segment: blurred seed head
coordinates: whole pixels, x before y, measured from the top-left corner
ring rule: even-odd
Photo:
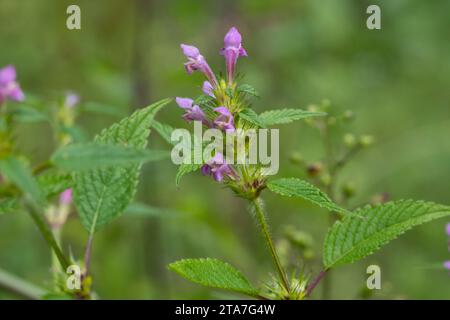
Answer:
[[[353,134],[349,133],[346,133],[343,138],[344,145],[349,148],[353,147],[356,143],[356,138]]]
[[[348,199],[354,196],[355,192],[355,187],[353,183],[351,182],[346,182],[342,187],[342,193],[344,197]]]
[[[315,177],[319,175],[323,170],[323,164],[320,162],[314,162],[316,163],[312,163],[307,166],[307,172],[310,177]]]
[[[373,195],[371,199],[370,203],[375,205],[376,204],[383,204],[389,201],[390,200],[390,196],[387,192],[383,192],[383,193]]]
[[[373,136],[367,135],[362,135],[359,140],[360,145],[363,147],[368,147],[374,143],[375,141]]]
[[[304,161],[302,154],[299,152],[292,152],[289,158],[290,161],[295,164],[299,164],[299,165],[303,163]]]

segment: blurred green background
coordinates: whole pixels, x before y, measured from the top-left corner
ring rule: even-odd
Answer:
[[[306,107],[327,98],[331,101],[333,112],[353,111],[356,117],[353,122],[333,136],[338,142],[344,133],[369,134],[376,138],[376,144],[358,155],[340,175],[339,182],[352,181],[356,187],[356,195],[349,204],[350,208],[365,203],[375,194],[387,191],[392,199],[415,198],[450,204],[450,78],[450,1],[398,0],[394,1],[332,0],[302,0],[184,1],[180,0],[88,1],[37,0],[31,1],[0,0],[0,67],[10,63],[16,66],[20,83],[26,94],[53,103],[57,95],[69,90],[77,92],[84,102],[95,101],[125,114],[162,98],[178,96],[197,97],[203,78],[198,74],[189,77],[184,71],[180,43],[196,44],[216,72],[225,70],[223,59],[218,53],[228,28],[234,25],[241,31],[249,57],[238,60],[238,69],[262,96],[253,105],[257,112],[278,107]],[[243,200],[235,197],[212,180],[197,173],[186,176],[177,190],[175,183],[176,166],[167,161],[144,165],[138,200],[168,210],[153,217],[122,216],[95,237],[93,257],[94,288],[101,298],[159,299],[194,298],[226,298],[232,295],[192,284],[166,270],[166,265],[176,259],[191,257],[215,257],[229,262],[240,269],[255,283],[260,284],[272,270],[271,261]],[[444,226],[447,221],[441,219],[410,231],[372,256],[352,265],[340,267],[334,272],[332,297],[346,299],[361,298],[368,264],[378,264],[382,271],[382,288],[372,298],[449,299],[450,295],[450,274],[439,267],[449,256]],[[0,215],[0,267],[37,284],[51,286],[50,252],[27,214]],[[279,241],[288,225],[312,234],[315,258],[304,267],[315,275],[320,269],[321,246],[328,223],[328,213],[297,199],[287,199],[264,192],[274,237]],[[280,127],[281,149],[280,177],[305,177],[304,169],[288,160],[294,152],[300,152],[307,161],[320,160],[324,153],[319,133],[300,122]],[[17,137],[23,150],[36,163],[47,158],[55,148],[48,125],[20,126]],[[63,247],[78,257],[82,256],[87,235],[74,214],[64,230]],[[81,116],[78,121],[90,136],[119,119],[113,116],[89,114]],[[81,7],[82,28],[79,32],[66,30],[66,7],[74,2]],[[369,4],[380,4],[382,12],[382,30],[367,30],[366,9]],[[184,126],[179,108],[172,104],[158,115],[159,120],[175,126]],[[170,148],[156,133],[151,133],[150,146],[157,148]],[[15,298],[10,294],[0,291],[0,298]],[[319,289],[314,297],[321,298]]]

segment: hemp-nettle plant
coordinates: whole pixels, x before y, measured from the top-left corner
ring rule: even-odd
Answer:
[[[310,296],[315,288],[331,269],[364,258],[412,227],[449,214],[450,207],[429,202],[406,200],[370,205],[351,211],[339,205],[329,196],[309,182],[294,177],[269,180],[261,163],[254,164],[248,161],[252,153],[251,142],[243,146],[246,156],[244,162],[231,162],[227,159],[235,159],[236,151],[231,147],[232,154],[224,154],[218,151],[202,164],[181,164],[177,176],[177,184],[184,174],[200,169],[203,175],[210,176],[216,181],[232,190],[236,196],[243,198],[249,202],[249,207],[269,251],[277,276],[265,281],[263,287],[255,287],[244,277],[242,273],[227,263],[216,259],[184,259],[170,264],[169,268],[189,280],[205,286],[229,290],[260,299],[280,299],[299,300]],[[268,111],[258,114],[250,106],[250,98],[256,95],[256,90],[249,85],[237,83],[242,77],[236,77],[236,66],[238,58],[249,56],[242,45],[242,36],[236,28],[232,27],[224,37],[224,46],[219,53],[224,56],[226,69],[225,78],[215,74],[197,47],[182,44],[181,48],[188,61],[184,65],[189,74],[198,70],[207,78],[202,87],[203,94],[194,100],[189,98],[176,98],[177,105],[185,111],[183,119],[187,121],[199,121],[206,127],[221,130],[227,133],[240,130],[243,137],[248,130],[263,130],[267,127],[302,119],[318,126],[322,131],[326,131],[330,118],[319,108],[311,108],[307,111],[299,109],[280,109]],[[305,270],[303,263],[298,263],[295,270],[286,270],[280,258],[272,239],[261,194],[266,189],[282,196],[302,198],[329,211],[335,218],[326,236],[323,251],[323,270],[313,279]],[[331,180],[336,173],[359,148],[371,144],[372,138],[364,135],[357,144],[353,135],[345,135],[345,141],[349,148],[342,158],[327,163],[327,171],[321,182],[328,192],[333,190]],[[155,128],[166,137],[170,129],[159,124]],[[312,175],[317,174],[321,167],[312,165],[308,169]],[[219,150],[231,150],[224,147]],[[321,116],[327,120],[321,121]]]
[[[89,139],[77,122],[78,116],[86,111],[112,115],[113,111],[100,105],[85,104],[77,94],[68,92],[49,103],[24,93],[18,82],[15,68],[11,65],[0,69],[0,215],[25,212],[29,214],[51,250],[52,285],[44,288],[27,283],[0,270],[0,284],[27,298],[38,299],[46,298],[95,299],[95,271],[91,266],[96,234],[125,212],[133,213],[133,208],[151,212],[158,209],[134,202],[142,165],[146,162],[168,159],[183,153],[174,182],[178,188],[183,175],[198,171],[246,202],[267,247],[275,272],[254,286],[242,273],[226,262],[214,258],[185,259],[171,263],[168,268],[189,280],[208,287],[227,290],[258,299],[283,299],[298,300],[308,298],[320,282],[329,279],[331,270],[367,257],[398,236],[413,227],[438,218],[450,215],[450,206],[423,201],[408,200],[386,201],[385,197],[354,210],[347,208],[346,201],[353,192],[350,186],[343,187],[339,195],[334,181],[338,172],[353,155],[373,141],[369,136],[356,137],[350,134],[344,136],[345,153],[338,157],[332,154],[329,141],[329,127],[344,117],[331,115],[327,103],[304,110],[295,108],[256,112],[251,106],[258,92],[251,86],[241,82],[242,76],[236,73],[237,61],[249,55],[242,45],[241,33],[234,26],[225,34],[224,47],[219,51],[225,60],[225,71],[222,76],[214,72],[198,49],[194,46],[182,44],[181,49],[187,60],[184,65],[187,73],[200,72],[207,78],[202,85],[203,93],[195,99],[176,97],[175,102],[184,112],[182,119],[206,130],[204,135],[176,129],[154,119],[159,110],[173,101],[170,97],[138,110]],[[279,245],[273,241],[262,196],[269,191],[285,197],[297,197],[320,207],[330,215],[330,226],[323,244],[322,270],[315,276],[308,265],[310,255],[305,251],[302,259],[292,263],[287,262]],[[326,159],[305,165],[310,181],[303,180],[297,177],[279,178],[272,177],[278,170],[278,140],[278,131],[271,131],[270,149],[267,142],[268,128],[301,120],[318,129],[323,135],[328,152]],[[46,161],[35,163],[19,147],[14,135],[18,124],[46,122],[52,130],[55,149]],[[72,252],[62,239],[68,221],[75,213],[85,230],[86,241],[83,252]],[[172,151],[149,149],[147,145],[151,128],[172,146]],[[292,227],[286,230],[286,237],[307,247],[309,240]],[[297,156],[292,156],[294,163],[305,163]],[[179,137],[187,137],[180,145]],[[448,260],[443,267],[450,269]],[[257,145],[252,139],[259,136]]]

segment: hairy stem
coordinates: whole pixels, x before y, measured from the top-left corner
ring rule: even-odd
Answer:
[[[37,210],[33,204],[26,204],[28,210],[27,210],[30,214],[42,235],[52,249],[63,269],[65,270],[69,267],[70,263],[68,258],[64,254],[60,248],[52,232],[42,216]]]
[[[85,266],[85,275],[89,275],[90,261],[91,256],[93,239],[94,234],[92,231],[89,235],[88,240],[86,246],[84,258]]]
[[[322,130],[322,135],[324,143],[325,155],[325,163],[330,175],[330,181],[325,187],[325,191],[333,201],[335,201],[334,192],[335,176],[337,169],[341,166],[335,166],[334,154],[332,145],[330,137],[330,129],[326,121]],[[322,289],[322,299],[326,300],[330,299],[331,287],[332,279],[332,275],[328,273],[328,277],[324,278]],[[323,270],[319,275],[313,282],[311,285],[311,291],[308,286],[308,291],[307,295],[309,295],[312,291],[319,283],[326,273]],[[331,227],[336,219],[334,212],[330,212],[328,219],[328,226]]]
[[[330,269],[328,272],[328,277],[323,278],[322,293],[322,300],[328,300],[331,298],[332,286],[332,274]],[[330,213],[329,217],[329,221],[328,224],[330,228],[334,223],[336,221],[336,217],[334,213]],[[317,284],[321,281],[325,274],[324,270],[319,274],[317,283],[312,287],[311,292]]]
[[[311,295],[311,294],[315,288],[320,282],[324,278],[328,271],[326,270],[324,270],[319,273],[319,274],[311,283],[307,288],[306,293],[306,295],[307,297]]]
[[[265,240],[273,261],[275,265],[281,281],[287,292],[291,292],[290,291],[289,283],[276,251],[273,242],[271,238],[270,232],[263,209],[263,203],[260,198],[256,198],[251,201],[255,210],[255,214]]]
[[[52,269],[54,284],[56,290],[58,286],[58,274],[61,270],[61,265],[56,254],[52,251],[52,255],[51,259],[52,263]],[[59,247],[61,244],[61,230],[58,228],[53,228],[52,232],[56,242]]]
[[[0,269],[0,287],[21,297],[27,299],[36,300],[40,299],[45,294],[45,290],[34,285],[13,275],[12,275],[5,271]]]

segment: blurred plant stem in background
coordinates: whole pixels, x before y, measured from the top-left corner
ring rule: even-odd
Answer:
[[[1,288],[13,293],[18,296],[26,299],[37,300],[42,298],[46,291],[43,289],[35,285],[30,283],[10,274],[4,270],[0,269],[0,288]]]
[[[152,31],[148,26],[149,22],[154,20],[156,15],[161,9],[159,0],[136,0],[133,5],[132,16],[133,30],[132,34],[131,75],[132,95],[130,103],[131,111],[133,111],[149,104],[155,97],[150,74],[154,72],[155,66],[154,61],[152,61],[154,43]],[[164,246],[162,242],[162,232],[164,221],[157,219],[149,219],[142,222],[141,235],[143,244],[144,268],[147,278],[157,282],[159,287],[163,288],[164,294],[169,290],[168,281],[165,270],[166,270],[163,259],[155,259],[154,252],[164,252]],[[154,193],[157,189],[154,183],[150,178],[143,181],[143,189],[142,196],[147,204],[152,203],[153,205],[158,203],[150,195]],[[147,166],[143,168],[143,173],[152,174],[160,164],[156,163]]]

